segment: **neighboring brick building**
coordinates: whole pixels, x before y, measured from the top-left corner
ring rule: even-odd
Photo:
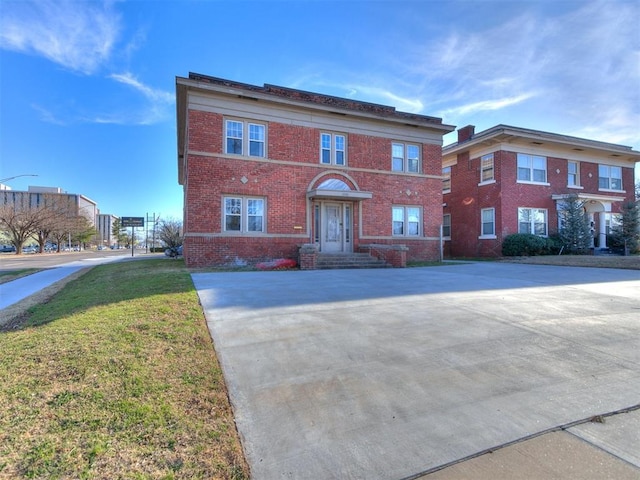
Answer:
[[[458,142],[443,148],[443,173],[446,177],[443,187],[444,215],[445,255],[456,257],[500,257],[503,238],[512,233],[531,233],[546,236],[558,233],[558,209],[567,195],[576,194],[583,201],[592,222],[595,248],[606,248],[606,233],[623,203],[634,199],[634,166],[640,159],[640,153],[625,146],[504,125],[499,125],[476,134],[472,125],[458,129]]]
[[[188,78],[177,77],[178,180],[184,189],[184,256],[189,267],[216,265],[241,265],[281,258],[299,259],[300,252],[342,253],[371,251],[383,256],[386,249],[401,250],[408,260],[437,260],[440,255],[440,224],[442,220],[442,136],[455,129],[437,118],[400,112],[391,107],[268,85],[261,87],[191,73]]]

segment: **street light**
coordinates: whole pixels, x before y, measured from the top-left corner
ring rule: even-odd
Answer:
[[[35,174],[21,174],[19,175],[18,175],[1,179],[0,178],[0,183],[10,180],[16,179],[17,178],[30,176],[31,177],[36,177],[39,175]]]

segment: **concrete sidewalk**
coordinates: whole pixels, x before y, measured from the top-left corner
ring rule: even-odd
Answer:
[[[284,478],[307,479],[379,479],[450,478],[497,478],[502,466],[505,478],[640,478],[638,411],[604,418],[606,423],[585,423],[555,433],[555,429],[597,416],[632,408],[640,403],[640,272],[632,271],[488,263],[438,267],[373,270],[212,273],[192,274],[228,385],[238,427],[254,480]]]
[[[42,290],[76,272],[85,267],[82,266],[63,266],[41,271],[0,285],[0,310],[8,307]]]

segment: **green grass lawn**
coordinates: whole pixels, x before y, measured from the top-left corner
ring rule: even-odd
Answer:
[[[222,376],[192,281],[181,260],[160,259],[132,261],[99,266],[69,283],[48,302],[31,307],[21,320],[20,327],[0,332],[0,478],[173,479],[247,479],[248,475]]]

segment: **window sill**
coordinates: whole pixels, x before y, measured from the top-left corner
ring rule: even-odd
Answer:
[[[442,194],[443,192],[443,194],[447,194],[451,193],[451,190],[449,189],[447,190],[443,190]]]
[[[531,181],[517,180],[517,183],[524,184],[532,185],[545,186],[550,186],[550,183],[546,182],[535,182]]]
[[[486,185],[495,184],[496,182],[496,180],[494,178],[493,180],[489,180],[482,182],[478,183],[478,186],[482,186]]]
[[[497,239],[497,236],[495,235],[482,235],[477,238],[480,240],[489,240],[489,239],[493,240]]]
[[[567,185],[567,188],[574,189],[578,189],[583,190],[584,188],[583,186],[573,185]]]
[[[605,192],[614,193],[625,194],[628,193],[624,190],[607,189],[599,188],[598,191]]]

